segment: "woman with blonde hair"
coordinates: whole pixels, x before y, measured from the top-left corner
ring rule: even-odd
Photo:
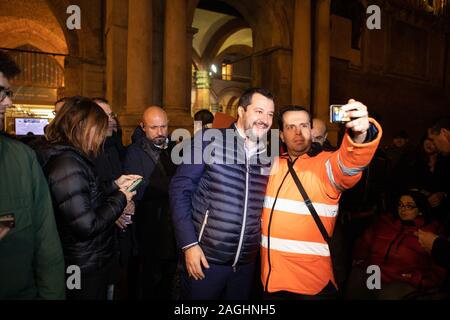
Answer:
[[[66,101],[46,130],[46,138],[49,143],[41,147],[38,152],[43,169],[48,181],[52,197],[58,229],[63,247],[66,268],[73,265],[79,267],[81,272],[81,289],[77,285],[77,280],[73,281],[74,289],[67,289],[66,295],[68,299],[106,299],[106,294],[114,257],[114,228],[115,222],[122,214],[128,203],[136,192],[128,192],[127,188],[140,176],[130,175],[121,177],[107,186],[100,186],[91,158],[98,153],[106,137],[108,125],[108,117],[98,105],[91,100],[83,97],[70,97]]]

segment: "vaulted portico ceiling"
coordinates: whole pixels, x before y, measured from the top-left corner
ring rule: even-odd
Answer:
[[[252,31],[250,28],[246,28],[237,31],[228,37],[222,45],[220,49],[218,51],[217,55],[219,55],[228,48],[232,46],[243,45],[249,47],[253,47]]]
[[[2,43],[1,47],[14,48],[26,44],[30,44],[38,48],[43,51],[64,54],[68,54],[68,49],[65,37],[62,28],[45,1],[39,0],[0,0],[0,31],[2,35]]]
[[[203,54],[209,42],[217,31],[224,25],[228,22],[234,19],[235,17],[225,14],[202,9],[196,9],[194,15],[193,27],[198,29],[198,32],[194,36],[193,43],[193,47],[196,51],[199,56],[203,56]]]
[[[201,5],[206,2],[200,2],[199,6],[195,11],[192,26],[198,30],[193,39],[193,47],[195,51],[201,59],[212,59],[211,54],[216,55],[231,46],[245,45],[251,47],[253,46],[252,30],[248,26],[243,20],[242,16],[232,8],[227,6],[218,7]]]

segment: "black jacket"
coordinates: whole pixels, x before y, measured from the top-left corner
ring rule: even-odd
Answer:
[[[84,273],[99,270],[109,263],[114,253],[114,223],[120,215],[125,207],[127,202],[125,195],[117,190],[117,186],[113,183],[101,187],[92,162],[79,151],[71,146],[63,145],[47,145],[41,147],[38,151],[40,161],[48,181],[52,197],[56,220],[63,248],[66,265],[78,265]]]
[[[171,159],[171,152],[175,144],[171,141],[166,149],[160,149],[156,147],[144,136],[128,147],[126,158],[124,164],[124,172],[127,174],[137,174],[144,177],[144,182],[137,188],[135,197],[136,207],[136,212],[133,218],[136,223],[137,238],[139,245],[139,249],[142,255],[165,259],[172,259],[176,258],[176,248],[175,239],[171,217],[169,211],[169,183],[176,170],[176,166]]]
[[[123,174],[123,168],[122,163],[125,157],[125,149],[121,141],[120,135],[117,133],[113,133],[113,135],[106,138],[103,148],[97,156],[93,161],[95,166],[96,171],[102,182],[103,183],[109,182],[118,178]]]

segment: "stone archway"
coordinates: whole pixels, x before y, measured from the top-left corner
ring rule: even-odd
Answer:
[[[220,105],[222,105],[222,112],[226,113],[234,117],[238,116],[237,115],[237,104],[240,96],[241,96],[245,89],[244,87],[229,87],[224,89],[218,93],[218,100]]]
[[[66,20],[68,16],[66,12],[68,7],[73,3],[67,0],[56,0],[58,1],[50,0],[45,0],[46,4],[58,22],[64,34],[68,49],[69,56],[75,57],[79,57],[81,52],[81,44],[79,34],[79,32],[69,30],[66,26]]]
[[[292,1],[280,0],[276,1],[266,0],[220,0],[239,12],[252,31],[253,37],[252,70],[251,86],[265,87],[272,91],[277,98],[277,104],[289,104],[291,99],[292,50],[291,35],[292,30],[289,21],[292,20],[288,13],[294,10]],[[187,19],[188,26],[192,25],[195,10],[199,4],[199,0],[189,0],[188,4]]]
[[[66,21],[69,16],[67,13],[67,8],[74,3],[69,0],[45,0],[45,3],[52,13],[58,22],[63,32],[68,50],[64,63],[65,79],[65,91],[60,95],[69,96],[74,95],[97,96],[102,96],[105,94],[104,89],[105,59],[103,51],[97,29],[99,29],[102,22],[96,17],[100,15],[103,9],[102,5],[95,5],[88,9],[86,3],[79,1],[75,1],[81,11],[81,23],[82,25],[80,30],[69,30],[66,25]]]
[[[223,2],[236,9],[250,26],[255,36],[255,51],[263,50],[274,46],[291,47],[291,34],[289,26],[287,22],[289,20],[286,16],[285,1],[259,0],[221,0]],[[187,20],[188,26],[192,25],[195,10],[201,0],[189,0],[187,14],[188,12]],[[261,16],[268,18],[264,20],[256,18]],[[268,32],[268,25],[270,25],[271,32]]]
[[[2,36],[2,47],[9,51],[11,56],[15,59],[22,71],[12,82],[16,91],[15,103],[20,105],[24,104],[38,108],[43,108],[53,104],[65,83],[64,75],[65,57],[70,52],[63,29],[46,1],[36,0],[16,0],[13,7],[6,2],[0,2],[0,32]]]

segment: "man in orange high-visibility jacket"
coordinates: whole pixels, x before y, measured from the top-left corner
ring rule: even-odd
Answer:
[[[352,120],[346,123],[347,132],[339,149],[334,152],[322,151],[318,145],[311,142],[311,118],[307,109],[297,106],[291,106],[280,109],[280,138],[286,145],[287,153],[278,158],[275,163],[268,183],[262,216],[261,267],[261,278],[264,289],[264,297],[268,299],[327,299],[336,297],[337,289],[329,248],[305,203],[288,169],[287,161],[292,161],[296,172],[329,235],[333,234],[338,208],[338,204],[341,193],[355,185],[361,177],[361,173],[371,160],[379,143],[382,132],[381,128],[375,120],[369,118],[366,106],[352,99],[342,108]]]

